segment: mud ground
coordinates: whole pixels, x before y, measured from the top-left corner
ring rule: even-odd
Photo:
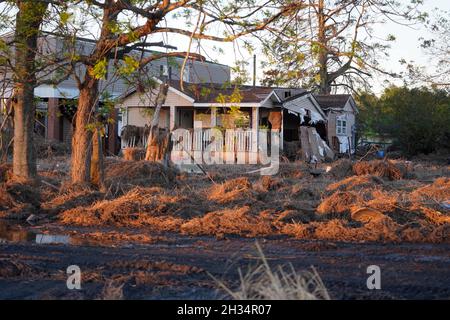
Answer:
[[[217,299],[228,298],[215,279],[221,281],[232,290],[239,287],[239,269],[244,275],[251,267],[261,263],[254,242],[259,242],[272,269],[291,265],[298,273],[315,267],[333,299],[450,299],[450,167],[446,161],[435,162],[419,160],[377,161],[353,162],[344,159],[315,168],[300,162],[280,164],[279,174],[272,177],[262,177],[247,166],[208,167],[208,175],[189,175],[151,163],[106,159],[106,190],[67,184],[69,169],[67,156],[39,162],[39,185],[28,185],[9,179],[10,165],[0,165],[0,299]],[[81,290],[69,290],[66,285],[67,267],[76,264],[81,270]],[[367,285],[367,267],[372,265],[381,267],[381,290],[368,290]]]
[[[279,237],[251,239],[232,237],[219,240],[212,237],[189,237],[176,234],[167,234],[157,242],[147,244],[125,243],[91,243],[75,242],[71,244],[36,244],[30,236],[22,237],[23,241],[1,243],[0,248],[0,299],[104,299],[104,288],[107,283],[123,286],[123,299],[221,299],[227,297],[210,275],[223,281],[231,288],[239,285],[238,267],[244,272],[259,261],[255,247],[256,240],[260,243],[268,261],[272,267],[291,264],[298,271],[305,270],[314,265],[333,299],[450,299],[450,244],[402,244],[352,243],[298,240],[283,236]],[[66,268],[70,265],[78,265],[82,272],[82,290],[68,290],[66,286]],[[368,290],[366,284],[368,275],[366,271],[369,265],[378,265],[381,269],[381,290]],[[77,230],[85,233],[90,230]]]

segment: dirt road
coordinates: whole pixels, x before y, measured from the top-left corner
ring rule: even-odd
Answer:
[[[223,240],[207,237],[184,237],[177,235],[165,235],[166,241],[159,241],[153,244],[109,244],[103,247],[100,242],[94,245],[46,244],[37,244],[33,236],[23,237],[26,241],[0,243],[0,299],[95,299],[102,296],[102,290],[108,281],[114,279],[115,283],[123,284],[124,299],[211,299],[222,298],[223,294],[207,272],[231,285],[236,285],[238,278],[237,269],[241,267],[245,271],[248,266],[258,262],[254,239],[228,238]],[[260,239],[258,239],[271,266],[292,264],[296,270],[303,270],[313,266],[317,269],[333,299],[450,299],[450,244],[357,244],[294,240],[286,238]],[[66,286],[66,270],[69,265],[79,265],[82,273],[82,290],[68,290]],[[381,290],[368,290],[366,285],[368,265],[378,265],[381,269]]]

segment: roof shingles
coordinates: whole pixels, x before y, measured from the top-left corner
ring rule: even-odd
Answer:
[[[323,109],[343,109],[351,97],[351,95],[347,94],[340,94],[328,95],[316,94],[318,95],[314,95],[314,96],[321,107]]]

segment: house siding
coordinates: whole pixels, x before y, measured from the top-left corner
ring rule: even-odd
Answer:
[[[336,146],[333,145],[333,141],[339,136],[346,137],[350,138],[351,144],[351,148],[354,149],[355,137],[352,129],[355,125],[356,121],[356,116],[354,111],[349,102],[348,101],[346,105],[342,111],[338,110],[330,110],[328,113],[328,137],[329,145],[336,150]],[[344,117],[347,122],[345,135],[338,135],[336,131],[336,126],[338,117]]]
[[[133,107],[144,107],[155,106],[156,98],[158,93],[158,89],[154,89],[151,93],[144,94],[140,94],[136,92],[124,99],[119,105],[120,108]],[[164,106],[192,106],[193,104],[191,101],[181,95],[176,93],[169,89]]]

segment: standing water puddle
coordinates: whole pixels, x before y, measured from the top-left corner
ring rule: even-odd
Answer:
[[[37,231],[28,230],[26,227],[17,223],[12,223],[8,221],[4,221],[0,220],[0,243],[6,243],[10,242],[15,243],[32,242],[38,244],[74,244],[70,236],[66,235],[44,234]]]

